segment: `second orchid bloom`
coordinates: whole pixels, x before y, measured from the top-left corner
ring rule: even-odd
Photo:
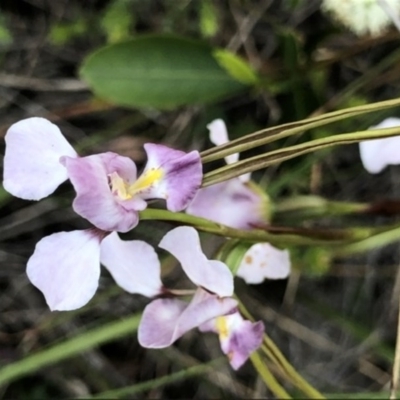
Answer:
[[[137,178],[136,164],[129,158],[110,152],[83,157],[79,156],[64,137],[58,127],[44,118],[29,118],[16,123],[10,127],[6,135],[6,150],[4,160],[4,188],[13,195],[28,200],[39,200],[53,193],[60,184],[69,179],[74,187],[76,194],[73,205],[75,212],[92,223],[96,227],[105,231],[127,232],[138,224],[138,212],[147,207],[146,200],[156,198],[166,199],[167,208],[172,211],[180,211],[187,207],[201,185],[202,177],[202,166],[199,153],[195,151],[188,153],[172,149],[162,145],[148,144],[144,146],[149,159],[142,174]]]

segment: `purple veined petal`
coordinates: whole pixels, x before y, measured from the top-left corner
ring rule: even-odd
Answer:
[[[61,156],[77,157],[77,153],[67,141],[57,126],[43,118],[28,118],[13,124],[8,130],[5,137],[6,146],[4,160],[4,177],[3,186],[7,191],[15,196],[28,200],[39,200],[53,193],[60,184],[69,178],[66,171],[59,161]]]
[[[145,308],[138,331],[138,339],[141,346],[149,348],[164,348],[170,345],[190,330],[203,324],[209,320],[228,313],[237,306],[236,300],[229,298],[219,298],[199,288],[195,294],[192,300],[189,304],[177,299],[158,299],[153,301]]]
[[[166,146],[148,143],[144,145],[148,158],[147,164],[142,174],[137,181],[131,188],[132,192],[144,199],[158,198],[165,199],[168,209],[175,212],[183,210],[193,198],[201,184],[202,178],[202,165],[199,153],[195,151],[188,153],[172,149]]]
[[[374,174],[380,173],[386,166],[400,164],[400,153],[398,150],[400,146],[400,136],[394,136],[396,137],[391,137],[373,140],[369,140],[361,142],[359,144],[360,157],[364,167],[369,173]],[[380,129],[400,126],[400,119],[396,118],[387,118],[378,125],[370,127],[370,129]]]
[[[284,279],[288,277],[290,273],[291,267],[290,255],[288,250],[280,250],[268,243],[259,243],[250,247],[248,251],[245,254],[236,274],[237,276],[243,278],[247,284],[257,284],[262,282],[266,279]]]
[[[210,141],[217,146],[225,144],[229,142],[229,139],[227,129],[225,123],[222,119],[217,119],[206,125],[210,133]],[[235,153],[225,157],[226,164],[231,164],[237,162],[239,159],[239,153]]]
[[[166,298],[168,299],[157,299],[153,301],[145,307],[138,330],[138,339],[140,346],[148,348],[162,348],[167,347],[173,343],[174,339],[174,334],[176,326],[182,313],[187,306],[187,303],[177,299]]]
[[[138,211],[144,209],[146,205],[142,199],[136,198],[124,199],[113,193],[110,188],[109,179],[115,172],[125,180],[129,180],[129,174],[132,174],[134,180],[136,176],[136,168],[132,160],[126,157],[120,156],[114,153],[109,152],[80,158],[63,157],[61,161],[65,166],[68,172],[69,177],[77,194],[74,200],[73,205],[75,212],[89,221],[98,228],[107,231],[112,231],[127,232],[137,225],[138,221]]]
[[[226,354],[233,369],[237,370],[244,364],[251,354],[261,346],[264,332],[264,324],[260,321],[253,323],[250,321],[244,320],[238,312],[237,313],[219,317],[215,319],[216,328],[218,332],[222,351]]]
[[[88,303],[97,290],[100,273],[100,243],[105,233],[93,229],[87,230],[55,233],[40,240],[37,244],[34,252],[28,261],[27,268],[27,275],[32,284],[38,288],[44,294],[47,304],[52,311],[57,310],[62,311],[73,310],[81,307]]]
[[[235,178],[230,180],[203,188],[199,190],[194,199],[189,205],[186,210],[187,213],[214,221],[237,229],[251,229],[255,225],[265,224],[267,222],[265,198],[260,194],[253,190],[249,184],[242,183],[239,179]]]
[[[118,285],[128,292],[141,294],[148,297],[152,297],[160,294],[162,290],[162,283],[160,277],[160,264],[157,255],[152,246],[143,241],[136,240],[134,241],[124,241],[119,238],[118,234],[114,232],[106,237],[101,244],[100,261],[109,271]]]
[[[159,246],[169,252],[177,258],[181,264],[183,269],[190,280],[198,286],[203,287],[213,293],[217,294],[221,297],[232,296],[233,292],[233,276],[228,267],[223,262],[215,260],[208,260],[201,249],[200,241],[198,233],[194,228],[190,227],[182,226],[169,231],[160,242]]]

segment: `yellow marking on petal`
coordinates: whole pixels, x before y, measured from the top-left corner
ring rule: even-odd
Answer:
[[[227,320],[225,317],[221,316],[216,318],[216,328],[219,334],[221,340],[227,339],[229,335],[229,332],[227,324]]]
[[[110,180],[111,188],[112,192],[117,194],[118,197],[124,200],[132,199],[132,195],[127,191],[127,186],[124,180],[119,176],[117,172],[114,172],[109,175],[110,176]]]
[[[164,175],[164,171],[162,169],[158,168],[159,169],[152,168],[141,175],[128,189],[129,194],[132,196],[140,192],[145,190],[161,179],[162,179]]]

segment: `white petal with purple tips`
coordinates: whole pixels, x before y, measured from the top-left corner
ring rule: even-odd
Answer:
[[[138,193],[143,199],[160,198],[166,200],[168,210],[176,212],[181,211],[186,208],[195,195],[201,184],[202,178],[202,165],[199,153],[195,151],[188,153],[172,149],[166,146],[148,143],[144,145],[145,150],[148,156],[148,161],[144,170],[138,181],[140,189]]]
[[[162,283],[160,277],[160,264],[157,255],[152,246],[143,241],[136,240],[134,241],[124,241],[119,238],[118,234],[114,232],[106,237],[101,244],[101,252],[100,261],[109,271],[118,285],[128,292],[141,294],[148,297],[152,297],[161,293],[162,287]]]
[[[57,310],[64,311],[77,309],[88,303],[97,289],[100,272],[100,261],[99,263],[101,234],[94,230],[82,230],[84,231],[61,232],[53,234],[44,238],[37,243],[34,253],[27,262],[27,274],[30,281],[44,294],[47,303],[52,311]]]
[[[244,320],[238,312],[233,314],[216,318],[216,323],[222,351],[226,354],[233,369],[237,370],[244,364],[251,354],[261,346],[264,332],[264,324],[260,321],[253,323],[250,321]]]
[[[77,153],[67,141],[62,134],[58,127],[47,120],[43,118],[28,118],[14,124],[9,128],[5,137],[6,147],[4,161],[4,177],[3,186],[7,191],[15,196],[28,200],[39,200],[49,195],[55,191],[58,186],[68,178],[66,169],[60,164],[59,160],[61,156],[77,157]]]
[[[167,347],[177,340],[184,334],[190,330],[203,324],[207,321],[221,315],[225,315],[237,306],[237,302],[231,298],[226,298],[222,299],[208,293],[202,289],[198,289],[195,294],[192,300],[189,304],[177,299],[158,299],[153,301],[145,308],[138,331],[138,338],[139,342],[143,347],[152,348],[160,348]]]
[[[180,261],[183,269],[192,282],[199,286],[219,295],[221,297],[232,296],[233,292],[233,276],[229,269],[223,262],[215,260],[208,260],[201,249],[200,241],[198,233],[194,228],[182,226],[169,231],[160,242],[159,246],[169,252]]]
[[[268,243],[259,243],[250,247],[244,256],[236,275],[244,279],[248,284],[257,284],[262,282],[266,279],[286,279],[290,273],[291,267],[290,255],[288,250],[281,250],[276,248]]]

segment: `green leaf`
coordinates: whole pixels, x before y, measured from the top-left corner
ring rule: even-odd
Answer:
[[[234,79],[244,84],[249,85],[255,85],[259,82],[259,78],[256,73],[248,63],[243,59],[239,57],[233,53],[227,50],[223,49],[217,49],[213,51],[213,55],[217,61],[220,66],[225,69],[228,74]]]
[[[80,71],[82,77],[94,91],[99,96],[118,105],[136,107],[149,107],[161,109],[171,109],[184,105],[208,103],[222,99],[244,90],[246,86],[234,80],[216,61],[209,46],[201,42],[170,35],[148,35],[121,43],[110,45],[95,52],[86,59]]]
[[[32,355],[27,356],[21,360],[5,366],[0,369],[0,386],[4,384],[15,380],[32,372],[36,371],[41,368],[69,358],[107,342],[133,333],[137,330],[141,316],[139,313],[120,321],[110,323],[106,325],[90,330],[68,340]]]

